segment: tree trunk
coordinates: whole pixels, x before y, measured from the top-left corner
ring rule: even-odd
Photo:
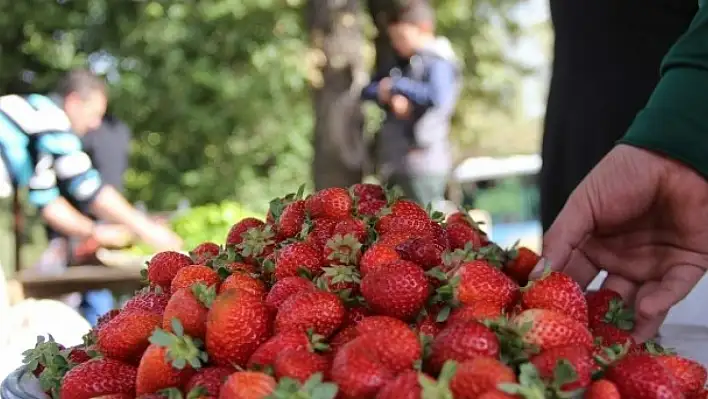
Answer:
[[[311,0],[308,5],[307,15],[310,31],[311,48],[310,61],[314,63],[310,76],[312,88],[315,119],[313,172],[316,189],[339,186],[348,186],[362,181],[363,169],[367,157],[363,134],[363,117],[360,101],[360,92],[367,79],[361,52],[363,48],[363,35],[358,16],[359,10],[359,0]]]

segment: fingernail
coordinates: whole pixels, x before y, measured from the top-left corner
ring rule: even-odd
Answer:
[[[530,279],[535,279],[539,277],[543,274],[547,261],[545,258],[541,257],[538,262],[534,267],[529,275]]]

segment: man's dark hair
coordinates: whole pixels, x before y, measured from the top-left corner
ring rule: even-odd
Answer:
[[[83,97],[88,95],[96,91],[99,91],[105,94],[106,92],[106,85],[103,79],[97,76],[87,69],[75,69],[66,73],[60,80],[57,85],[56,92],[63,97],[67,97],[70,93],[77,93]]]
[[[425,0],[419,0],[417,1],[411,1],[407,7],[390,16],[388,22],[391,25],[402,23],[412,24],[434,30],[435,24],[435,12],[432,6]]]

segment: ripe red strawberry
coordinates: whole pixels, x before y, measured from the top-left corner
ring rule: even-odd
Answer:
[[[454,250],[457,249],[462,249],[469,245],[476,251],[486,244],[487,240],[485,235],[482,231],[463,223],[454,223],[445,225],[445,230],[447,234],[450,249]]]
[[[622,397],[631,398],[656,398],[677,399],[682,397],[682,393],[668,371],[653,356],[646,354],[627,355],[621,359],[607,370],[605,377],[615,384]]]
[[[368,234],[366,223],[362,220],[357,218],[351,218],[340,220],[335,226],[332,232],[332,235],[338,235],[342,236],[351,235],[355,237],[358,242],[363,243],[366,241]]]
[[[286,246],[279,250],[276,257],[275,272],[276,281],[288,277],[297,276],[301,273],[304,272],[313,277],[322,273],[322,264],[319,252],[309,244],[304,242],[295,242]]]
[[[77,365],[83,363],[92,359],[92,357],[87,348],[83,346],[75,346],[66,350],[65,349],[67,360],[73,365]]]
[[[62,381],[60,395],[61,399],[89,399],[104,395],[109,395],[122,393],[135,396],[135,382],[137,371],[135,367],[116,360],[104,358],[97,358],[81,364],[71,369],[64,377]]]
[[[427,237],[426,234],[410,232],[411,231],[392,231],[384,234],[380,234],[374,244],[388,246],[395,249],[399,245],[413,237]]]
[[[384,190],[380,185],[363,183],[359,183],[351,186],[350,190],[352,193],[353,197],[357,198],[359,201],[372,200],[385,200],[386,196]]]
[[[368,344],[366,338],[362,337],[349,342],[336,353],[330,373],[332,381],[338,385],[341,397],[346,399],[365,398],[371,398],[389,381],[393,379],[394,375],[389,369],[376,359],[375,355],[367,348]]]
[[[630,331],[620,329],[611,324],[600,324],[591,330],[597,344],[601,347],[607,347],[615,345],[629,345],[630,349],[636,347],[637,345]]]
[[[127,301],[126,302],[123,307],[123,311],[134,310],[140,310],[153,312],[161,316],[165,309],[170,298],[168,294],[161,292],[147,290],[143,290],[138,293]],[[108,321],[104,319],[101,323],[102,324]],[[118,316],[116,312],[114,316]]]
[[[203,391],[200,398],[212,398],[216,399],[218,397],[220,388],[229,375],[235,372],[233,369],[225,367],[207,367],[199,370],[189,380],[185,387],[185,392],[192,392],[198,389]]]
[[[330,353],[335,354],[343,347],[348,343],[355,339],[360,335],[357,331],[355,326],[349,326],[342,329],[333,336],[329,341]]]
[[[248,359],[258,346],[268,338],[270,330],[270,322],[269,311],[261,299],[249,294],[236,290],[227,290],[219,295],[213,303],[208,315],[207,323],[206,346],[210,360],[217,365],[226,366],[238,365],[244,367]]]
[[[122,311],[118,309],[112,309],[97,319],[96,326],[94,327],[94,331],[97,331],[105,324],[116,316]],[[129,300],[124,304],[124,308],[125,306],[130,300]],[[164,296],[167,297],[167,295]],[[132,299],[136,297],[131,298]],[[166,301],[165,304],[166,306]]]
[[[247,293],[262,299],[265,299],[266,295],[266,287],[263,281],[244,273],[234,273],[226,278],[219,287],[218,293],[220,293],[230,289],[240,290]]]
[[[354,326],[359,324],[366,317],[371,315],[371,311],[367,308],[363,306],[356,306],[348,308],[347,315],[344,325],[347,326]]]
[[[136,380],[136,393],[140,395],[153,393],[163,389],[185,385],[194,373],[194,369],[187,364],[189,360],[184,358],[185,352],[180,352],[176,346],[178,341],[176,339],[174,346],[169,348],[154,343],[148,347],[141,359],[138,369]],[[159,337],[160,334],[157,329],[156,333]],[[163,343],[169,346],[169,341]],[[179,358],[184,363],[178,363]],[[196,361],[199,362],[198,358],[194,357]],[[168,336],[171,334],[163,334]]]
[[[439,266],[442,262],[441,256],[444,249],[426,238],[415,237],[405,241],[397,246],[396,245],[396,250],[402,259],[413,262],[421,266],[424,270],[428,270],[434,267]]]
[[[280,239],[288,239],[296,236],[301,232],[306,219],[305,200],[296,200],[286,205],[276,223],[276,230]]]
[[[444,363],[449,360],[453,360],[459,362],[470,360],[476,357],[487,357],[498,358],[500,351],[500,346],[499,341],[495,333],[481,323],[473,321],[461,322],[449,325],[445,328],[436,336],[431,345],[431,356],[429,360],[429,365],[434,372],[439,372],[442,368]]]
[[[563,347],[558,347],[543,351],[531,359],[532,364],[536,367],[541,377],[550,382],[556,383],[563,392],[570,392],[579,389],[587,388],[590,384],[593,370],[595,364],[590,352],[587,348],[580,346],[565,346]],[[559,364],[560,361],[567,362]],[[571,378],[574,374],[575,378]]]
[[[290,350],[282,352],[278,355],[273,366],[274,373],[278,379],[286,377],[294,379],[304,383],[314,374],[319,373],[326,375],[329,370],[329,360],[323,356],[307,350]]]
[[[356,268],[352,266],[336,266],[323,268],[324,274],[318,277],[316,281],[318,288],[335,293],[344,300],[347,300],[359,294],[359,287],[361,280],[360,274]]]
[[[474,304],[480,302],[487,302],[496,304],[501,308],[508,308],[516,301],[519,295],[519,288],[517,284],[498,269],[492,266],[489,262],[480,259],[470,262],[463,263],[458,270],[454,273],[454,277],[459,278],[458,282],[453,284],[454,292],[457,300],[463,304]]]
[[[180,269],[192,264],[191,258],[186,255],[173,251],[167,251],[156,253],[148,263],[147,270],[147,277],[152,287],[161,287],[164,291],[169,291],[172,280]]]
[[[667,354],[655,357],[657,361],[666,368],[670,375],[676,383],[678,389],[686,396],[694,395],[700,393],[705,385],[708,377],[706,368],[697,362],[680,356]]]
[[[359,337],[365,337],[370,346],[368,348],[375,355],[377,359],[395,373],[399,372],[412,367],[413,363],[421,357],[422,348],[419,339],[413,330],[403,322],[395,318],[384,316],[372,316],[364,318],[357,326],[356,330]]]
[[[149,338],[153,330],[162,324],[162,316],[152,312],[137,309],[135,310],[124,310],[117,316],[104,325],[98,332],[97,341],[97,346],[99,350],[105,357],[127,362],[136,362],[145,350],[149,344]]]
[[[188,288],[196,283],[201,282],[209,286],[213,286],[217,287],[222,282],[217,272],[208,266],[200,265],[192,265],[181,268],[173,279],[169,290],[173,293],[182,288]]]
[[[360,290],[370,308],[377,313],[405,320],[410,320],[418,314],[425,304],[430,292],[430,286],[423,270],[416,264],[404,261],[400,261],[381,266],[367,274],[362,280]]]
[[[286,277],[276,282],[271,288],[266,297],[265,302],[270,309],[274,311],[278,309],[290,296],[301,291],[311,291],[315,290],[314,284],[310,281],[301,277],[294,276],[292,277]]]
[[[577,320],[584,325],[588,326],[588,306],[581,288],[571,277],[563,273],[550,271],[545,273],[542,278],[531,283],[522,289],[521,302],[525,309],[543,309],[554,310],[569,316]]]
[[[430,385],[434,385],[435,381],[429,376],[422,374],[414,370],[405,370],[394,379],[389,381],[379,392],[376,397],[376,399],[422,399],[422,387],[419,380],[422,378],[429,382]]]
[[[601,379],[592,383],[585,395],[584,398],[589,399],[623,399],[619,392],[616,385],[610,381],[605,379]]]
[[[382,236],[394,231],[403,232],[408,232],[411,234],[428,234],[430,231],[430,219],[426,211],[419,205],[413,201],[405,200],[397,200],[390,208],[390,212],[380,218],[376,224],[376,231]]]
[[[495,389],[495,390],[488,391],[477,397],[477,399],[516,399],[519,397],[510,395]]]
[[[514,371],[508,366],[494,358],[486,357],[476,357],[459,364],[454,376],[450,376],[450,389],[455,398],[476,398],[487,391],[496,390],[499,384],[510,383],[516,383],[517,380]],[[442,375],[446,370],[444,366],[441,374],[441,379],[449,377]]]
[[[331,336],[344,322],[346,315],[346,311],[340,299],[334,294],[324,291],[317,290],[313,291],[303,291],[293,295],[279,308],[275,319],[275,328],[276,332],[282,332],[292,330],[306,332],[309,330],[317,334],[327,337]]]
[[[592,329],[600,325],[611,324],[623,330],[632,330],[634,322],[634,316],[632,311],[626,307],[619,293],[606,288],[603,288],[596,291],[587,293],[586,300],[588,307],[589,324]]]
[[[173,294],[164,312],[162,323],[162,328],[167,331],[172,331],[173,319],[178,319],[181,323],[186,334],[195,338],[204,339],[206,332],[206,324],[209,308],[216,297],[216,293],[213,287],[208,287],[201,283],[196,283],[192,287],[181,289]]]
[[[226,238],[226,245],[230,246],[234,246],[242,243],[244,239],[243,236],[246,232],[253,228],[262,228],[265,224],[263,221],[255,218],[249,217],[241,220],[232,226],[229,231]]]
[[[229,262],[224,265],[224,267],[229,273],[244,272],[242,273],[253,274],[257,272],[256,267],[252,264],[240,262]]]
[[[440,305],[431,305],[424,309],[418,317],[415,328],[419,335],[421,334],[430,337],[435,337],[442,329],[446,325],[445,321],[438,322],[438,317],[442,308]]]
[[[267,374],[261,372],[245,371],[240,371],[230,375],[224,383],[219,395],[219,399],[264,399],[274,392],[277,385],[275,379]]]
[[[448,324],[454,323],[460,321],[481,321],[489,319],[496,319],[503,315],[503,310],[497,303],[484,301],[476,302],[471,305],[464,305],[452,311],[447,321]]]
[[[272,225],[264,225],[260,227],[253,227],[249,229],[241,235],[242,239],[235,247],[239,254],[247,264],[259,265],[259,260],[265,258],[273,252],[275,248],[276,238]]]
[[[315,192],[310,198],[308,202],[308,210],[311,217],[317,219],[317,218],[344,219],[351,215],[353,204],[353,200],[346,189],[334,187],[335,188],[328,188]]]
[[[211,242],[205,242],[200,244],[196,247],[190,252],[190,256],[192,259],[194,264],[205,264],[210,260],[216,257],[220,254],[221,249],[218,244]]]
[[[535,345],[542,350],[546,350],[557,347],[577,345],[592,349],[593,343],[593,338],[587,327],[575,319],[556,311],[544,309],[528,309],[513,317],[511,321],[512,325],[526,332],[522,334],[522,340],[528,344]]]
[[[376,216],[380,211],[386,207],[387,203],[385,200],[373,199],[358,201],[357,208],[357,214],[363,216],[367,217],[371,217]]]
[[[527,284],[529,275],[541,258],[533,250],[522,246],[513,248],[506,253],[507,262],[504,265],[504,272],[521,285]]]
[[[248,367],[253,368],[259,366],[269,366],[273,365],[277,357],[281,352],[289,350],[308,350],[310,347],[310,340],[308,336],[305,332],[292,330],[279,333],[270,338],[257,348],[250,357],[248,361]]]
[[[697,393],[686,396],[686,399],[708,399],[708,388],[703,388],[705,389],[702,389],[698,392]]]
[[[365,251],[360,260],[359,264],[359,268],[362,276],[365,276],[369,271],[373,270],[382,265],[396,261],[400,259],[397,251],[393,247],[380,244],[374,244],[366,251]]]
[[[332,266],[351,266],[358,265],[361,254],[361,249],[362,245],[353,234],[344,235],[334,234],[326,243],[322,252],[322,256],[325,263]]]
[[[449,241],[447,233],[444,227],[440,224],[432,220],[430,222],[430,236],[434,244],[438,246],[442,251],[449,250]]]
[[[309,232],[305,241],[317,249],[322,252],[326,243],[332,236],[335,227],[339,221],[335,219],[320,218],[311,221],[311,227]]]

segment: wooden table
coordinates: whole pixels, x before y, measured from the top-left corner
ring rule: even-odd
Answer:
[[[108,289],[117,294],[130,294],[142,287],[140,270],[131,268],[112,268],[101,266],[75,266],[69,268],[61,274],[55,275],[39,274],[35,272],[28,271],[20,273],[17,277],[17,281],[22,285],[24,297],[43,298],[55,297],[74,292],[83,292],[101,289]]]

